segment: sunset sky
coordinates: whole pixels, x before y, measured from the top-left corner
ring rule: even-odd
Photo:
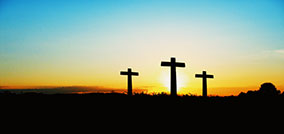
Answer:
[[[197,95],[202,95],[202,80],[194,78],[195,74],[200,73],[204,70],[214,75],[215,79],[208,79],[208,95],[237,95],[242,91],[257,90],[263,82],[272,82],[279,90],[284,91],[284,0],[278,0],[0,0],[0,86],[97,86],[107,88],[127,89],[127,77],[120,75],[120,71],[126,71],[129,66],[140,75],[133,77],[133,89],[149,89],[149,92],[168,92],[170,68],[160,66],[162,61],[169,61],[171,57],[176,57],[177,62],[185,62],[187,68],[177,68],[178,93],[189,93]]]

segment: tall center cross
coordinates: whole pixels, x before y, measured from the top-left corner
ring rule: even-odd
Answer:
[[[170,83],[171,87],[170,86],[171,90],[170,88],[171,91],[171,95],[173,96],[176,96],[177,94],[177,87],[176,72],[176,67],[185,67],[185,63],[180,63],[175,61],[177,60],[173,57],[171,57],[171,61],[169,62],[163,62],[162,60],[161,65],[162,66],[169,66],[171,69],[171,85]]]
[[[137,72],[132,72],[131,67],[130,69],[129,67],[127,72],[123,71],[120,72],[120,75],[127,75],[128,77],[128,95],[132,95],[132,74],[133,76],[137,76],[140,74]]]

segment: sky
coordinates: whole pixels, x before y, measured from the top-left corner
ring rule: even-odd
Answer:
[[[129,67],[139,72],[139,76],[133,77],[133,89],[147,89],[151,92],[169,92],[169,77],[170,69],[166,67],[160,67],[161,61],[169,61],[171,57],[175,57],[178,62],[186,63],[186,68],[177,68],[178,93],[202,95],[202,80],[193,76],[198,73],[206,72],[214,75],[214,79],[208,79],[208,95],[237,95],[242,91],[257,90],[263,82],[272,82],[280,90],[284,92],[284,0],[278,0],[0,0],[0,86],[94,86],[123,89],[127,88],[127,76],[120,76],[120,71],[125,71]]]

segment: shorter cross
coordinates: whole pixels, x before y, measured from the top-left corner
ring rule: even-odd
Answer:
[[[207,78],[214,78],[214,76],[212,75],[207,75],[206,71],[202,71],[204,72],[201,74],[196,74],[195,77],[198,78],[202,78],[203,80],[203,96],[206,97],[207,97]]]
[[[127,75],[128,77],[128,95],[130,95],[131,97],[132,93],[132,75],[135,76],[139,76],[139,73],[137,72],[132,72],[131,67],[130,69],[129,67],[127,72],[123,71],[120,72],[120,75]]]

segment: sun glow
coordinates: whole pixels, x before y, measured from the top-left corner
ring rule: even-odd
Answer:
[[[182,94],[186,93],[186,89],[188,85],[189,81],[188,77],[184,72],[179,70],[178,72],[177,70],[177,90],[178,94]],[[166,89],[166,92],[169,93],[170,93],[170,71],[169,71],[165,69],[163,69],[160,76],[160,82],[162,83],[163,87],[167,88]]]

